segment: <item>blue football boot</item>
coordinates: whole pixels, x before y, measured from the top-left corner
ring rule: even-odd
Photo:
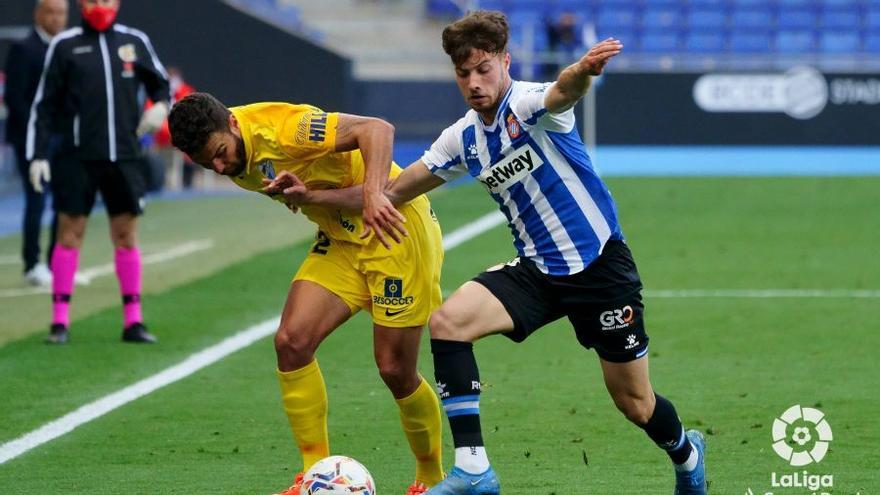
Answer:
[[[454,467],[444,480],[427,491],[425,495],[500,495],[500,485],[494,471],[491,467],[481,474],[470,474],[456,467]]]
[[[699,456],[697,465],[694,470],[687,472],[681,472],[676,470],[675,474],[676,478],[676,483],[674,495],[707,495],[707,486],[705,470],[705,456],[706,444],[703,436],[698,430],[688,430],[686,436],[696,450]]]

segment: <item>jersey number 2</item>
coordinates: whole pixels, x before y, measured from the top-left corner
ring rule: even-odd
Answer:
[[[330,245],[330,240],[328,236],[322,231],[318,231],[316,236],[316,240],[312,250],[313,253],[320,254],[327,254],[327,249]]]

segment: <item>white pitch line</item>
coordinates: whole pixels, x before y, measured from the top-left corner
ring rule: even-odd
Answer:
[[[36,447],[68,433],[76,428],[128,403],[172,383],[178,381],[271,334],[277,329],[278,319],[271,319],[245,329],[218,343],[190,356],[180,363],[111,394],[107,395],[16,439],[0,445],[0,465]]]
[[[173,247],[167,250],[143,256],[142,259],[142,265],[148,265],[161,263],[213,247],[213,240],[209,239],[202,239],[204,240],[189,241]],[[93,279],[109,275],[115,273],[115,265],[111,263],[87,269],[77,273],[84,284],[90,283]]]
[[[880,290],[817,289],[696,289],[692,290],[645,290],[645,296],[655,298],[756,298],[760,299],[783,298],[880,298]]]
[[[0,299],[5,298],[9,298],[32,295],[39,294],[47,294],[51,293],[51,287],[25,287],[27,288],[13,289],[6,289],[0,290]]]
[[[190,356],[180,363],[116,392],[109,394],[14,440],[0,445],[0,465],[5,463],[41,445],[57,438],[132,401],[185,378],[273,333],[278,326],[278,319],[274,318],[249,327],[218,343]],[[880,291],[819,291],[815,290],[717,291],[655,291],[649,294],[653,297],[755,297],[750,295],[730,295],[735,294],[771,294],[762,297],[851,297],[854,292],[862,295],[854,297],[880,297]],[[496,212],[484,216],[444,236],[444,246],[448,251],[504,222],[504,217]],[[178,248],[144,258],[145,265],[148,257],[151,263],[157,263],[195,251]],[[791,293],[802,293],[808,295],[795,296]],[[838,294],[834,296],[820,295],[829,293]]]
[[[0,445],[0,465],[5,463],[41,445],[57,438],[128,403],[170,384],[176,382],[273,333],[278,325],[278,318],[273,318],[250,327],[218,343],[188,357],[184,361],[114,393],[107,395],[20,437],[16,439]],[[444,238],[444,246],[449,251],[499,224],[496,213],[482,217],[452,232]]]
[[[213,247],[213,239],[202,239],[183,243],[166,250],[143,256],[142,265],[149,265],[162,263]],[[77,272],[76,281],[78,285],[87,285],[97,278],[113,274],[115,270],[114,264],[108,263]],[[0,299],[39,294],[48,294],[52,291],[50,287],[26,287],[28,288],[8,289],[0,290]]]
[[[653,290],[647,289],[642,293],[646,298],[682,299],[717,298],[742,299],[805,298],[840,298],[867,299],[880,298],[880,290],[808,289],[751,289],[735,290],[725,289],[703,290]],[[455,290],[443,289],[442,294],[444,299],[451,295]]]
[[[450,233],[443,238],[443,245],[445,250],[451,250],[457,247],[463,243],[507,221],[503,214],[496,210],[491,213],[485,215]]]

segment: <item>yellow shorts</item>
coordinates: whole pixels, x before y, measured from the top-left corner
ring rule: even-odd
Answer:
[[[422,196],[399,209],[407,219],[406,228],[410,236],[402,238],[401,245],[390,239],[392,247],[390,251],[373,238],[365,245],[331,239],[319,230],[315,242],[293,280],[308,280],[320,285],[337,295],[348,305],[353,314],[361,309],[371,310],[374,324],[395,328],[422,326],[426,324],[431,314],[441,303],[440,275],[443,258],[442,233],[426,197]]]

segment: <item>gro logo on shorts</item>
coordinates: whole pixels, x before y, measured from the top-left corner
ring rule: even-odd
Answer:
[[[828,452],[830,442],[833,438],[831,427],[824,417],[824,413],[817,409],[795,405],[785,411],[780,417],[775,419],[772,428],[773,448],[776,453],[792,465],[798,467],[820,462]],[[808,446],[812,443],[812,447]]]
[[[621,308],[603,312],[599,316],[599,320],[603,330],[614,330],[628,327],[632,321],[634,316],[634,309],[628,305]]]

